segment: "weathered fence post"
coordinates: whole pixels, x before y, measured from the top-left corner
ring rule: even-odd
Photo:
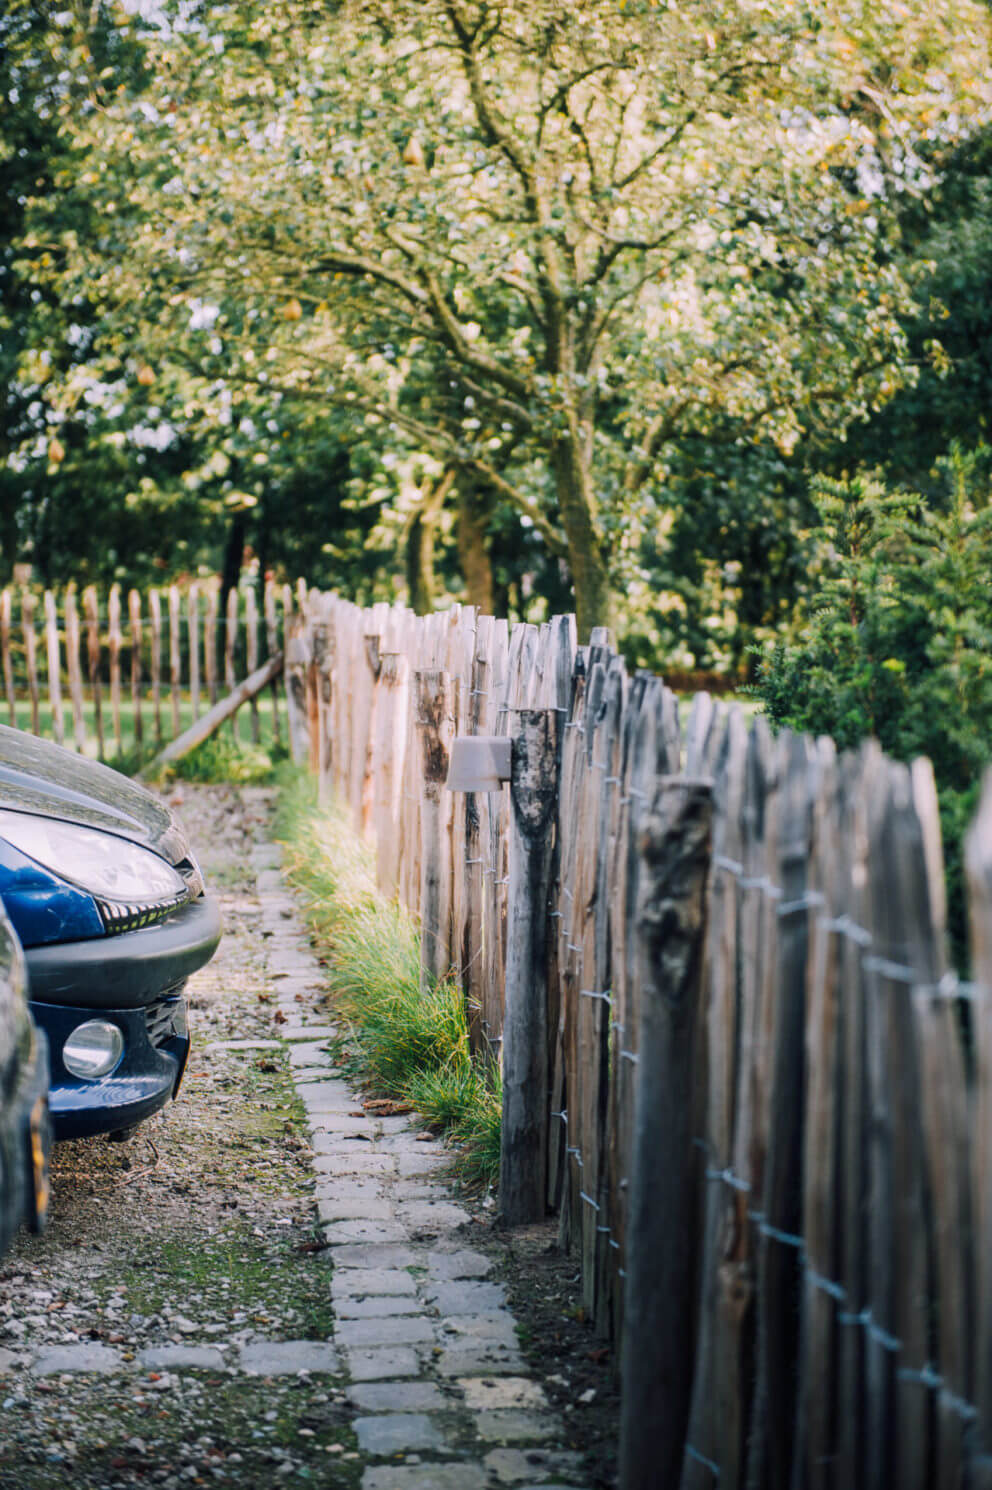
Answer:
[[[295,764],[302,764],[309,759],[310,737],[307,704],[307,682],[309,663],[309,641],[308,632],[302,616],[296,614],[286,617],[285,677],[288,733],[291,757]]]
[[[61,666],[57,611],[54,593],[50,590],[45,590],[44,598],[47,671],[53,734],[56,743],[64,745],[64,725],[61,684]]]
[[[4,681],[4,686],[10,725],[15,728],[17,723],[11,644],[11,625],[12,603],[11,591],[5,587],[0,598],[0,650],[2,650],[2,662]]]
[[[121,623],[120,586],[114,583],[110,589],[108,601],[108,638],[110,665],[110,687],[112,722],[116,752],[119,756],[123,751],[121,712],[121,680],[120,657],[122,638]]]
[[[141,651],[142,643],[141,597],[139,592],[132,588],[129,592],[128,598],[131,641],[131,690],[134,720],[134,736],[135,746],[140,749],[143,743],[142,695],[141,687],[142,675]]]
[[[150,638],[150,672],[156,749],[160,749],[162,745],[161,690],[161,642],[162,638],[161,613],[161,600],[159,590],[153,587],[149,592]]]
[[[672,1490],[679,1485],[691,1385],[692,1277],[691,1234],[695,1211],[691,1190],[694,1050],[702,996],[707,884],[711,853],[712,786],[709,780],[671,777],[660,779],[644,827],[642,876],[637,928],[643,999],[640,1017],[633,1148],[629,1187],[624,1322],[621,1362],[620,1484],[623,1490]]]
[[[181,669],[180,608],[180,595],[177,585],[171,585],[168,592],[169,634],[170,688],[172,728],[173,739],[178,737],[181,731],[180,704]],[[233,680],[229,685],[229,690],[233,689]]]
[[[219,597],[217,585],[212,583],[207,589],[204,622],[204,672],[210,708],[217,704],[219,697],[219,691],[217,673],[217,632]]]
[[[36,660],[37,641],[34,624],[35,598],[28,589],[22,589],[22,631],[25,649],[25,660],[31,704],[32,732],[36,735],[40,734],[39,695]]]
[[[520,711],[518,731],[512,742],[510,797],[509,870],[505,1006],[502,1055],[502,1128],[499,1197],[502,1218],[509,1226],[542,1220],[546,1211],[549,1086],[547,1008],[549,890],[558,799],[559,756],[557,711],[547,709]]]
[[[257,598],[253,585],[246,591],[246,618],[245,622],[246,636],[246,671],[249,676],[257,670],[259,664],[258,617]],[[250,700],[250,727],[252,743],[257,745],[260,740],[260,722],[257,696],[253,695]]]
[[[401,653],[382,654],[379,681],[381,696],[375,719],[373,738],[374,773],[376,790],[374,821],[376,853],[376,876],[378,887],[388,899],[397,894],[399,873],[402,793],[404,782],[404,761],[409,701],[409,665],[407,657]]]
[[[310,766],[317,777],[320,800],[328,800],[331,794],[330,757],[330,738],[327,725],[331,701],[332,640],[329,626],[324,619],[317,617],[309,623],[311,643],[310,663],[307,679],[307,712],[310,743]]]
[[[86,734],[84,712],[82,676],[80,662],[80,630],[75,589],[71,584],[65,594],[65,619],[67,667],[73,722],[74,741],[77,751],[81,753],[85,751]]]
[[[447,778],[450,750],[454,732],[451,707],[451,682],[448,674],[439,668],[415,672],[416,721],[420,739],[421,769],[421,840],[420,907],[421,929],[421,984],[424,989],[429,983],[446,975],[450,968],[451,871],[450,860],[450,840],[444,829],[443,789]]]
[[[264,587],[264,612],[266,632],[267,655],[274,655],[279,648],[277,612],[276,607],[276,592],[273,579],[266,579]],[[273,741],[277,746],[280,742],[279,697],[279,679],[276,675],[272,680],[271,689],[272,713],[272,729]]]
[[[84,589],[82,597],[87,629],[87,670],[92,696],[99,757],[103,758],[105,754],[105,744],[103,722],[100,675],[100,664],[101,648],[97,596],[95,587],[91,585]]]
[[[187,619],[190,693],[193,723],[197,723],[200,713],[200,692],[201,686],[200,661],[199,584],[194,580],[190,586],[187,596]]]

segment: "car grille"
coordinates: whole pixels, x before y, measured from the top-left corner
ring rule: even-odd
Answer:
[[[115,935],[135,930],[162,921],[193,897],[187,887],[174,896],[164,901],[141,905],[121,902],[107,901],[94,896],[107,935]]]
[[[180,1001],[174,997],[157,1001],[145,1008],[146,1028],[149,1041],[153,1047],[159,1048],[175,1036],[174,1017]]]

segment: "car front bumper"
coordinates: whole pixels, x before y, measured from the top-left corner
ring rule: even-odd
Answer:
[[[108,1076],[95,1080],[82,1080],[66,1070],[61,1053],[67,1037],[92,1011],[31,1001],[30,1009],[36,1023],[48,1038],[51,1064],[49,1107],[56,1141],[127,1130],[154,1114],[178,1093],[190,1048],[183,997],[174,994],[139,1009],[101,1009],[98,1017],[118,1025],[124,1038],[124,1053],[117,1067]]]
[[[131,932],[25,948],[31,999],[47,1005],[64,1005],[93,1012],[140,1008],[160,999],[166,991],[182,985],[191,974],[208,962],[220,941],[221,919],[218,905],[212,897],[206,895],[179,908],[164,921]]]

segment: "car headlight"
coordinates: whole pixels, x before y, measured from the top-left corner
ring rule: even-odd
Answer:
[[[62,1050],[62,1060],[67,1070],[78,1078],[86,1080],[97,1080],[110,1073],[120,1061],[124,1047],[123,1035],[119,1027],[111,1022],[102,1020],[90,1020],[76,1027],[64,1042]]]
[[[186,886],[179,873],[157,854],[119,836],[54,819],[0,809],[0,835],[21,852],[58,876],[100,898],[131,905],[159,903],[185,897]]]

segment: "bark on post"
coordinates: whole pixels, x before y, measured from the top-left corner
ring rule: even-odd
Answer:
[[[416,722],[420,739],[421,764],[421,844],[420,903],[421,931],[421,985],[423,989],[448,973],[450,966],[451,877],[450,841],[445,831],[445,812],[442,800],[454,730],[451,705],[451,680],[447,673],[438,668],[415,672]]]
[[[509,877],[505,1007],[502,1055],[502,1130],[500,1176],[500,1208],[504,1222],[512,1226],[542,1220],[545,1216],[547,1179],[548,1075],[547,986],[548,952],[548,902],[558,796],[558,722],[555,710],[527,710],[519,713],[519,733],[513,738],[510,792]]]
[[[691,1198],[694,1047],[701,1000],[707,881],[711,852],[712,787],[707,779],[661,778],[645,823],[638,930],[642,993],[627,1241],[620,1437],[620,1484],[623,1490],[674,1490],[679,1485],[691,1387],[692,1275],[690,1240],[694,1208]]]

